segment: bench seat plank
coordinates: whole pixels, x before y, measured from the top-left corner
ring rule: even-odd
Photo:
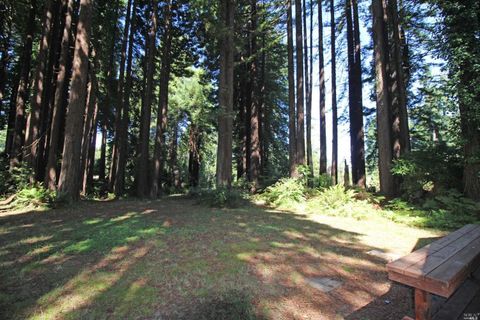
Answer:
[[[471,268],[480,262],[480,225],[476,225],[470,224],[436,241],[429,245],[393,262],[387,264],[390,279],[445,297],[449,297],[458,287],[472,271]]]
[[[440,250],[445,247],[456,241],[456,240],[480,227],[476,225],[471,224],[465,226],[458,230],[449,234],[446,236],[434,242],[399,259],[388,264],[387,265],[388,269],[394,270],[399,273],[404,273],[405,270],[413,265],[426,260],[428,256],[432,255]]]

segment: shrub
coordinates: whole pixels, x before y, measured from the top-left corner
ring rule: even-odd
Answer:
[[[271,186],[267,187],[263,193],[262,192],[261,198],[269,204],[273,204],[277,206],[282,206],[300,202],[305,201],[305,197],[306,189],[305,183],[300,179],[290,178],[283,178]]]
[[[393,174],[402,178],[401,190],[405,199],[418,203],[429,194],[436,194],[445,190],[459,188],[461,184],[462,172],[462,159],[458,149],[442,144],[432,147],[407,153],[403,158],[395,161],[392,170]]]
[[[307,209],[309,213],[315,214],[319,213],[322,214],[340,216],[348,216],[358,218],[362,218],[366,217],[376,209],[366,200],[357,200],[358,192],[353,189],[347,189],[342,185],[335,185],[322,191],[308,202]]]
[[[208,206],[220,208],[234,208],[239,207],[243,204],[245,204],[247,195],[239,189],[233,188],[218,187],[214,189],[192,189],[189,191],[189,195],[197,200],[198,203],[203,204],[207,204]]]

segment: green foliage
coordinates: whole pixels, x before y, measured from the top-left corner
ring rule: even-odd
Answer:
[[[288,178],[283,178],[271,186],[267,187],[261,195],[261,199],[265,200],[267,204],[272,204],[278,206],[283,206],[301,202],[306,200],[305,194],[307,190],[304,179]]]
[[[41,206],[50,205],[55,199],[55,193],[56,192],[49,190],[39,183],[34,183],[20,189],[16,194],[15,201],[16,206],[25,205],[29,205]]]
[[[35,182],[31,182],[32,172],[30,168],[27,165],[23,164],[10,170],[8,160],[1,156],[0,169],[0,196],[4,196],[7,197],[14,194],[14,198],[11,204],[9,204],[8,208],[13,209],[19,207],[25,207],[26,205],[43,206],[50,205],[55,200],[55,193],[44,187],[41,183]]]
[[[421,206],[412,205],[404,200],[398,199],[391,200],[385,207],[384,216],[394,221],[421,227],[428,227],[440,229],[455,229],[469,223],[478,223],[480,220],[480,205],[472,200],[463,196],[458,190],[451,189],[426,200]]]
[[[459,188],[461,184],[462,170],[462,166],[460,152],[459,148],[450,147],[444,144],[440,144],[433,147],[411,152],[407,154],[402,158],[394,162],[392,169],[392,173],[402,178],[401,190],[405,198],[414,202],[418,202],[431,193],[436,194],[446,189]]]
[[[359,200],[357,191],[353,189],[346,189],[343,185],[337,184],[339,185],[332,186],[323,190],[317,195],[308,201],[307,206],[307,212],[314,214],[322,214],[338,216],[346,216],[358,218],[364,218],[370,215],[374,214],[375,208],[366,200]]]
[[[315,176],[313,180],[314,182],[314,186],[318,187],[320,189],[324,189],[332,186],[333,184],[333,180],[331,176],[327,174],[323,174],[319,176]]]
[[[218,187],[214,189],[192,189],[189,191],[189,195],[197,200],[199,204],[207,205],[211,207],[220,208],[235,208],[239,207],[244,204],[245,204],[247,196],[245,191],[235,188]]]

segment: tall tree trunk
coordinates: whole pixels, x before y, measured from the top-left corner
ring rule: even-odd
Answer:
[[[42,106],[40,116],[40,130],[37,149],[37,157],[35,165],[35,179],[38,181],[44,181],[45,177],[47,161],[49,150],[49,146],[48,142],[50,138],[51,130],[51,124],[53,113],[53,108],[56,79],[56,75],[55,70],[59,59],[59,55],[61,40],[61,32],[63,29],[63,12],[65,7],[61,1],[55,1],[53,6],[54,10],[54,16],[50,34],[50,46],[45,78],[45,86],[43,91]]]
[[[98,121],[98,110],[99,108],[98,103],[98,99],[96,99],[94,109],[92,123],[92,127],[91,134],[89,138],[90,143],[89,147],[88,156],[88,161],[84,173],[83,171],[84,176],[82,190],[82,194],[89,194],[93,190],[94,184],[94,179],[93,181],[95,158],[96,144]]]
[[[146,84],[141,113],[140,133],[137,166],[137,179],[136,183],[137,189],[137,196],[142,198],[148,195],[149,183],[148,185],[149,157],[149,146],[151,114],[151,105],[153,86],[154,66],[154,60],[156,53],[156,48],[155,43],[157,28],[157,5],[156,1],[151,1],[151,26],[148,33],[148,47],[146,51]]]
[[[162,64],[160,72],[160,81],[159,102],[157,114],[156,134],[155,138],[154,155],[152,163],[152,175],[150,195],[153,199],[158,196],[160,189],[161,166],[162,158],[163,137],[166,129],[168,116],[168,96],[171,64],[172,24],[172,4],[171,0],[167,0],[164,17],[165,21],[163,39],[162,56],[161,60]]]
[[[136,30],[135,18],[137,9],[136,6],[136,0],[133,3],[133,8],[129,38],[126,71],[126,77],[124,91],[122,98],[122,113],[121,126],[118,133],[119,146],[118,151],[118,158],[114,184],[114,191],[117,196],[124,194],[125,184],[125,174],[127,155],[128,129],[129,121],[130,98],[132,82],[132,65],[133,57],[134,37]]]
[[[305,165],[305,141],[304,134],[305,136],[304,119],[304,83],[303,46],[302,41],[303,37],[302,24],[302,0],[295,0],[295,15],[296,29],[295,27],[296,35],[296,53],[297,79],[296,77],[297,99],[296,103],[297,109],[297,132],[296,134],[297,144],[296,165]]]
[[[94,125],[95,110],[97,105],[97,90],[96,67],[97,65],[95,48],[93,46],[91,50],[92,61],[94,61],[90,64],[89,75],[89,81],[87,89],[88,94],[87,94],[85,118],[83,128],[83,134],[82,138],[81,151],[80,188],[82,190],[82,194],[85,195],[87,190],[86,186],[87,170],[90,157],[88,153],[90,149],[91,137],[92,129]]]
[[[201,143],[199,130],[196,125],[192,123],[189,129],[189,161],[188,165],[189,177],[189,183],[190,187],[196,187],[199,185],[200,171],[201,158],[200,157],[200,143]]]
[[[107,117],[105,115],[110,114],[110,112],[114,112],[115,118],[113,131],[116,136],[118,128],[117,129],[118,109],[119,104],[118,101],[113,101],[117,96],[117,88],[115,87],[116,71],[115,51],[116,47],[118,27],[117,23],[120,12],[120,0],[117,0],[115,6],[113,25],[113,34],[110,45],[110,53],[106,78],[107,82],[106,86],[107,92],[105,98],[103,121],[107,121]],[[111,160],[108,175],[108,179],[105,186],[108,191],[112,191],[114,180],[114,171],[116,166],[117,156],[117,148],[115,141],[113,142],[111,150]],[[108,126],[105,122],[102,126]],[[115,104],[115,110],[113,107]]]
[[[296,176],[296,121],[295,98],[295,81],[294,68],[293,27],[292,0],[287,0],[287,39],[288,61],[288,90],[289,112],[289,171],[291,177]]]
[[[352,183],[357,186],[364,188],[366,187],[365,160],[364,134],[363,125],[362,87],[361,70],[360,41],[358,14],[358,9],[356,0],[347,0],[346,12],[347,26],[348,57],[349,73],[349,104],[350,126],[351,152],[352,178]]]
[[[389,57],[388,48],[387,17],[383,7],[384,0],[372,0],[374,55],[376,87],[377,127],[378,162],[380,186],[380,192],[388,197],[395,196],[395,183],[394,178],[391,172],[392,152],[391,132],[390,123],[390,102],[388,86],[388,77],[387,68]]]
[[[101,193],[105,192],[106,178],[106,168],[107,136],[106,115],[102,113],[102,117],[100,119],[101,145],[100,146],[100,156],[98,164],[98,172],[99,180],[101,184]],[[105,112],[105,104],[103,108]]]
[[[336,84],[336,36],[335,13],[335,5],[334,0],[330,0],[331,39],[331,73],[332,81],[331,85],[332,105],[332,161],[331,174],[334,184],[338,184],[338,122],[337,107]]]
[[[326,110],[325,77],[324,55],[323,34],[323,24],[322,1],[318,0],[318,37],[319,45],[318,43],[319,57],[319,85],[320,91],[319,98],[320,140],[320,162],[319,171],[320,175],[327,174],[327,163],[326,128]]]
[[[389,0],[387,6],[387,12],[388,20],[391,30],[391,58],[389,61],[390,65],[389,69],[391,73],[391,90],[392,116],[393,138],[394,136],[393,155],[396,160],[410,150],[410,145],[408,119],[406,99],[405,77],[403,67],[402,42],[399,30],[400,27],[399,22],[397,0]]]
[[[66,103],[65,102],[68,90],[69,79],[68,78],[68,68],[71,64],[70,59],[70,35],[71,31],[74,0],[63,0],[67,2],[65,16],[65,20],[61,44],[61,52],[59,62],[59,69],[56,81],[56,87],[52,113],[51,129],[49,139],[49,149],[47,163],[46,167],[45,184],[50,190],[56,190],[57,172],[57,163],[59,146],[61,137],[60,133],[61,129],[61,124],[64,119]]]
[[[219,15],[221,23],[223,27],[219,39],[220,63],[219,88],[219,98],[218,139],[216,177],[216,182],[217,186],[230,187],[232,180],[232,157],[233,101],[234,58],[234,26],[235,0],[219,0]]]
[[[250,33],[251,62],[250,67],[251,99],[250,118],[250,148],[249,152],[250,164],[249,179],[251,183],[251,192],[255,193],[258,187],[259,181],[261,155],[260,142],[260,133],[261,117],[259,101],[258,77],[257,44],[257,5],[256,0],[251,0],[250,3],[251,28]]]
[[[75,46],[69,103],[66,117],[65,134],[65,141],[63,151],[63,157],[59,181],[59,192],[63,194],[68,198],[75,200],[79,198],[79,185],[81,152],[83,117],[85,112],[87,75],[90,33],[90,28],[92,12],[92,0],[81,0],[80,5],[80,9]]]
[[[175,119],[173,124],[171,141],[170,142],[170,160],[171,180],[171,184],[175,190],[179,190],[181,186],[181,182],[180,171],[179,167],[177,163],[178,147],[178,123],[179,119]]]
[[[117,108],[115,116],[114,147],[115,153],[112,152],[112,156],[110,172],[109,189],[113,191],[115,188],[115,182],[117,178],[118,161],[120,150],[120,143],[119,138],[122,125],[121,123],[124,111],[124,104],[125,106],[124,97],[125,69],[125,64],[127,56],[127,44],[129,36],[130,23],[131,19],[131,10],[132,0],[128,0],[125,19],[125,24],[121,48],[121,57],[119,77],[117,88]]]
[[[310,72],[308,35],[307,14],[307,1],[303,0],[303,25],[304,33],[303,31],[304,47],[304,57],[305,79],[305,106],[306,128],[306,153],[307,159],[306,163],[309,169],[310,174],[313,174],[312,146],[311,137],[311,110],[312,106],[311,102],[311,84],[312,80]],[[310,4],[312,3],[310,0]]]
[[[25,133],[25,109],[26,101],[28,98],[28,88],[30,68],[32,48],[35,26],[36,4],[36,0],[31,0],[30,6],[29,17],[22,55],[20,62],[21,63],[20,70],[20,76],[16,96],[16,101],[15,124],[12,142],[12,148],[10,160],[10,169],[18,165],[22,156],[22,146],[24,145]]]
[[[48,55],[50,48],[53,16],[54,10],[54,0],[47,0],[45,4],[45,8],[42,25],[42,34],[40,40],[39,50],[36,63],[35,76],[33,84],[33,92],[31,102],[31,111],[30,111],[26,138],[24,151],[25,157],[31,168],[37,171],[37,165],[38,157],[40,156],[38,152],[40,143],[42,121],[41,117],[45,112],[44,110],[47,105],[44,95],[44,89],[49,85],[48,80]]]

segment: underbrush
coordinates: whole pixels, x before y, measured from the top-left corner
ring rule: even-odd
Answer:
[[[466,198],[459,192],[453,189],[445,191],[425,200],[421,203],[413,203],[400,199],[395,199],[387,201],[381,196],[359,189],[347,188],[342,185],[324,186],[319,186],[315,188],[308,188],[303,179],[284,178],[268,188],[258,197],[268,204],[283,209],[302,209],[304,213],[351,217],[358,219],[364,219],[370,217],[383,217],[396,222],[412,226],[447,230],[459,228],[467,223],[480,223],[480,204]]]
[[[5,158],[2,158],[0,166],[0,197],[5,199],[0,203],[0,211],[5,211],[25,208],[27,206],[38,208],[39,207],[48,207],[55,201],[55,192],[49,190],[40,183],[31,181],[32,172],[24,166],[20,166],[10,170],[8,162]]]
[[[200,204],[218,208],[237,208],[241,206],[246,204],[248,196],[246,192],[240,189],[236,188],[218,188],[213,189],[191,189],[189,192],[189,196],[195,199]]]

